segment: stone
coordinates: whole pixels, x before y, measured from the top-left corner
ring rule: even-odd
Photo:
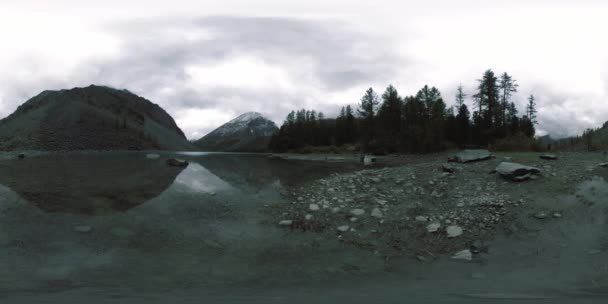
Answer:
[[[363,161],[364,165],[369,165],[373,164],[377,162],[377,158],[374,156],[369,155],[365,155],[363,158]]]
[[[365,214],[365,210],[361,209],[353,209],[349,212],[352,214],[356,216],[360,216]]]
[[[461,260],[471,261],[473,257],[472,253],[469,249],[465,249],[467,250],[464,250],[457,252],[451,257],[452,259]]]
[[[447,160],[451,162],[466,163],[480,161],[492,159],[493,155],[488,150],[482,149],[472,149],[468,150],[464,150],[458,153],[452,157]]]
[[[537,168],[516,163],[506,162],[501,162],[496,169],[496,172],[504,178],[510,180],[521,181],[532,178],[541,173],[541,170]]]
[[[345,232],[349,231],[350,227],[351,226],[346,225],[342,225],[342,226],[337,227],[337,231],[341,232]]]
[[[320,206],[317,204],[314,203],[309,205],[309,210],[313,211],[317,211],[320,210]]]
[[[604,168],[608,167],[608,162],[604,162],[606,163],[600,163],[599,165],[600,167],[604,167]]]
[[[312,220],[313,219],[313,215],[309,214],[306,214],[305,216],[305,220]]]
[[[156,159],[160,158],[160,155],[158,154],[152,153],[150,153],[146,155],[146,158],[149,159]]]
[[[382,180],[380,178],[376,177],[372,177],[371,179],[370,177],[370,181],[377,184],[380,183],[381,183]]]
[[[472,253],[477,254],[481,253],[482,252],[488,252],[488,247],[484,242],[480,240],[477,240],[472,243],[471,248]]]
[[[455,225],[451,225],[446,228],[446,231],[448,238],[452,238],[457,237],[463,234],[463,229],[459,226]]]
[[[292,220],[283,220],[278,223],[280,227],[281,226],[286,227],[288,226],[290,226],[294,223],[293,222]]]
[[[177,159],[171,158],[173,159],[169,159],[166,161],[167,165],[175,167],[186,167],[190,164],[187,161],[179,159]]]
[[[76,226],[72,229],[76,232],[83,233],[88,233],[92,231],[92,227],[91,226],[83,225],[78,225],[80,226]]]
[[[442,164],[442,168],[443,172],[448,173],[454,173],[456,172],[456,168],[453,166],[449,164]]]
[[[538,157],[541,159],[546,160],[557,160],[558,158],[559,157],[553,154],[544,154]]]
[[[428,217],[424,216],[416,216],[415,219],[416,222],[428,222]]]
[[[371,213],[371,216],[375,218],[382,218],[383,216],[383,215],[382,211],[378,208],[374,208]]]
[[[546,212],[540,211],[542,212],[538,212],[533,215],[536,219],[546,219],[548,216]]]
[[[429,233],[433,233],[437,231],[441,227],[441,223],[437,222],[433,222],[426,226],[426,228]]]
[[[562,216],[562,214],[558,212],[554,212],[553,215],[554,218],[561,218]]]

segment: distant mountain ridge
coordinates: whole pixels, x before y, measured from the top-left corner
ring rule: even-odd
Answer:
[[[16,111],[0,121],[0,150],[36,150],[51,151],[74,150],[139,150],[148,149],[171,150],[191,150],[192,146],[187,140],[183,132],[168,113],[159,106],[126,90],[120,90],[104,86],[91,85],[87,87],[53,91],[45,91],[25,102]]]
[[[201,149],[207,151],[240,152],[262,152],[267,150],[270,139],[274,133],[279,129],[274,122],[266,118],[261,114],[257,112],[247,112],[235,118],[216,129],[195,142],[196,146]]]

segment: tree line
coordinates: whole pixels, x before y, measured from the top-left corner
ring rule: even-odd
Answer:
[[[450,147],[483,147],[533,139],[537,122],[536,98],[532,94],[528,98],[524,112],[520,115],[512,97],[518,92],[518,84],[512,76],[505,72],[498,76],[491,70],[486,70],[478,81],[476,91],[470,96],[474,102],[471,109],[465,102],[469,96],[460,84],[454,97],[454,106],[448,107],[438,89],[427,85],[420,89],[415,95],[401,96],[395,87],[390,84],[380,96],[372,87],[366,91],[355,109],[349,105],[343,107],[336,118],[326,118],[322,112],[303,109],[289,113],[279,131],[275,133],[270,142],[270,149],[275,152],[296,151],[308,146],[330,146],[357,145],[362,151],[380,154],[396,152],[411,153],[423,153],[440,151]]]

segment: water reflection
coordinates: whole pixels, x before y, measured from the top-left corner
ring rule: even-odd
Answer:
[[[277,189],[284,185],[291,185],[327,175],[332,172],[344,171],[356,168],[357,164],[331,164],[312,162],[302,162],[271,159],[264,155],[230,154],[185,154],[163,153],[159,159],[147,159],[143,153],[69,153],[65,154],[50,154],[27,158],[23,160],[8,160],[0,162],[0,183],[14,191],[24,200],[47,212],[59,212],[94,215],[128,210],[151,200],[167,190],[194,196],[192,197],[173,195],[174,199],[170,201],[163,200],[163,204],[185,203],[186,198],[202,202],[208,201],[215,195],[240,201],[275,199],[278,194]],[[164,160],[172,157],[186,158],[191,164],[186,168],[168,167]]]
[[[124,211],[141,204],[157,196],[170,187],[183,169],[167,166],[162,159],[156,160],[146,159],[140,155],[128,154],[74,154],[34,156],[21,161],[5,161],[0,164],[0,183],[18,193],[22,198],[47,212],[60,212],[90,214],[106,213],[116,211]]]

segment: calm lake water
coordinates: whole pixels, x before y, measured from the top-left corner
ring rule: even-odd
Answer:
[[[512,241],[496,241],[494,263],[463,264],[441,259],[432,264],[423,264],[411,259],[387,267],[386,261],[370,252],[342,246],[334,239],[312,233],[292,233],[265,221],[264,205],[282,200],[286,188],[334,173],[360,169],[360,164],[305,162],[271,159],[263,155],[192,153],[161,153],[160,159],[147,159],[145,153],[69,153],[41,155],[20,160],[0,160],[0,303],[183,303],[225,303],[229,302],[292,303],[402,303],[409,298],[421,302],[436,303],[438,299],[454,303],[487,303],[486,300],[462,296],[477,293],[501,299],[505,290],[526,290],[542,283],[534,279],[557,269],[554,265],[546,269],[529,268],[540,260],[530,256],[528,261],[512,258]],[[168,167],[164,161],[170,157],[185,158],[191,163],[187,168]],[[554,290],[543,290],[539,299],[554,303],[560,302]],[[516,303],[529,295],[509,293],[505,297]],[[531,242],[516,246],[536,246]]]

